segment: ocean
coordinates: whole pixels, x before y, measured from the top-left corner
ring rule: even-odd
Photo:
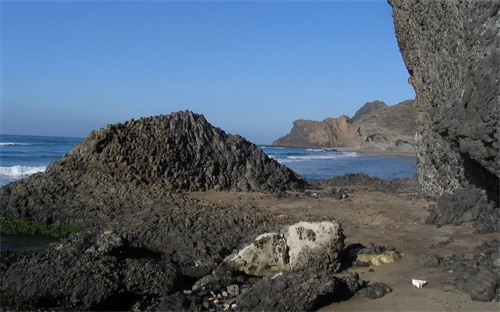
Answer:
[[[417,170],[415,156],[383,155],[375,154],[315,149],[275,147],[268,145],[258,146],[269,156],[298,173],[307,180],[321,180],[348,173],[362,173],[383,179],[410,178],[414,176]],[[21,179],[38,172],[43,172],[50,163],[69,153],[72,148],[83,140],[83,138],[15,135],[0,135],[0,186]]]
[[[11,182],[21,179],[38,172],[43,172],[50,163],[60,158],[69,153],[72,148],[83,140],[83,138],[67,137],[37,136],[15,135],[2,135],[0,137],[0,186],[5,185]]]
[[[314,181],[328,179],[333,177],[350,173],[359,173],[387,180],[399,178],[411,178],[417,173],[416,160],[416,155],[375,154],[333,150],[327,149],[313,149],[299,148],[277,147],[265,145],[261,147],[266,154],[286,166],[293,170],[307,180]]]

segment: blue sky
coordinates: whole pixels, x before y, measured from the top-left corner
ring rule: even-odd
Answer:
[[[391,14],[392,10],[385,0],[368,1],[36,1],[1,1],[1,133],[74,136],[86,137],[92,129],[98,129],[112,123],[184,110],[204,114],[208,121],[229,133],[242,135],[254,143],[268,143],[290,132],[294,119],[322,120],[328,117],[351,116],[366,102],[380,100],[392,105],[414,97],[414,91],[407,81],[408,74],[397,46]]]

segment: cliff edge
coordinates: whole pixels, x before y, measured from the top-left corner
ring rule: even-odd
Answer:
[[[499,90],[500,64],[500,18],[499,13],[500,1],[426,1],[388,0],[393,9],[394,24],[399,47],[410,76],[409,81],[416,91],[417,127],[416,143],[417,147],[418,179],[426,195],[440,198],[438,208],[427,221],[439,224],[478,221],[487,225],[483,230],[489,231],[500,230],[499,192],[500,178],[499,134],[500,98]]]

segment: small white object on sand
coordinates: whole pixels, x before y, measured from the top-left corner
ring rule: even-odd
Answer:
[[[412,278],[412,283],[415,287],[420,288],[424,286],[424,285],[428,283],[427,282],[423,280],[413,279]]]

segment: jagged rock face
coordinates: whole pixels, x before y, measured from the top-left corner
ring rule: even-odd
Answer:
[[[484,217],[498,219],[492,207],[498,207],[499,197],[500,157],[499,129],[500,109],[499,78],[500,74],[499,1],[424,1],[390,0],[393,10],[395,28],[399,46],[410,75],[409,81],[416,91],[417,125],[417,157],[420,183],[426,194],[437,197],[445,193],[452,194],[446,205],[431,218],[433,222],[442,223],[472,221]],[[453,196],[467,189],[472,202],[490,202],[471,212],[472,206],[453,210],[449,202],[454,202]]]
[[[94,132],[79,145],[72,150],[71,155],[82,160],[86,164],[94,167],[96,162],[117,164],[119,174],[123,171],[124,179],[135,180],[148,184],[161,184],[163,188],[196,191],[201,191],[210,189],[256,191],[280,191],[290,189],[293,182],[299,188],[302,181],[296,174],[269,158],[253,144],[238,135],[229,135],[208,123],[203,116],[188,112],[178,112],[170,115],[147,118],[110,126],[102,131]]]
[[[416,126],[415,119],[415,112],[412,99],[390,107],[381,101],[367,102],[362,108],[358,110],[352,119],[346,116],[335,118],[328,118],[322,121],[298,120],[293,122],[293,127],[290,133],[274,142],[272,145],[298,147],[325,148],[337,147],[384,151],[403,151],[414,152]]]
[[[145,207],[154,205],[175,191],[233,190],[271,192],[303,188],[305,183],[297,174],[268,157],[253,144],[239,136],[230,135],[208,123],[203,116],[188,111],[130,121],[92,132],[82,143],[73,148],[70,154],[51,164],[44,172],[10,184],[0,189],[0,213],[4,216],[29,219],[56,224],[79,223],[80,211],[122,209],[126,207]]]

